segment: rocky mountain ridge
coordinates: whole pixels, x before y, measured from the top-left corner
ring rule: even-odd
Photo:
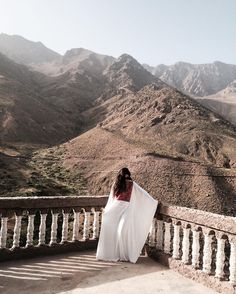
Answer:
[[[182,91],[193,96],[201,97],[214,94],[228,86],[232,81],[236,79],[236,65],[228,64],[217,61],[213,62],[215,63],[203,64],[193,64],[185,62],[178,62],[172,65],[168,66],[162,64],[155,67],[146,67],[153,74],[168,84],[173,86]]]
[[[60,54],[46,47],[43,43],[39,42],[34,42],[26,39],[21,36],[17,35],[10,35],[2,33],[0,35],[0,52],[5,55],[9,58],[18,63],[23,64],[29,66],[32,64],[37,64],[41,63],[50,62],[60,58]]]

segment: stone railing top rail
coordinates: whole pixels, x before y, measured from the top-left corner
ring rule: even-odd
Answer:
[[[0,210],[35,209],[70,208],[76,207],[81,208],[103,207],[107,204],[108,195],[96,195],[92,196],[40,196],[18,197],[0,197]],[[177,206],[168,205],[163,205],[160,203],[157,210],[157,215],[160,214],[167,216],[171,218],[177,219],[183,222],[210,228],[216,230],[236,235],[236,217],[232,217],[208,212],[200,210]]]
[[[87,207],[100,207],[105,206],[107,201],[108,197],[107,195],[99,195],[101,196],[95,195],[97,196],[44,196],[22,197],[0,197],[0,209],[29,209],[46,208],[50,209],[51,208],[63,208],[82,207],[80,208]]]
[[[218,214],[208,212],[200,210],[177,206],[171,206],[160,205],[157,210],[157,213],[177,219],[183,222],[201,226],[202,227],[207,227],[213,229],[211,230],[216,230],[236,235],[236,217],[226,216]]]

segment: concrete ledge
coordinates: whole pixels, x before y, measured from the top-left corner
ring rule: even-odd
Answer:
[[[180,260],[173,259],[172,257],[167,254],[163,253],[163,252],[150,247],[151,246],[146,245],[146,250],[149,257],[155,260],[173,270],[178,272],[184,276],[191,279],[196,281],[210,288],[211,288],[220,293],[229,294],[236,294],[236,286],[231,285],[228,281],[222,281],[218,279],[211,275],[206,274],[200,270],[193,269],[192,265],[187,265],[183,264]]]
[[[18,209],[24,210],[25,209],[30,209],[47,208],[45,209],[54,208],[70,208],[79,207],[83,208],[90,207],[103,207],[106,203],[108,198],[107,194],[102,196],[43,196],[37,197],[39,196],[31,197],[0,197],[0,207],[2,211],[7,209],[11,210]]]
[[[216,230],[236,235],[236,217],[225,216],[223,215],[208,212],[200,210],[192,209],[184,207],[176,206],[171,206],[160,205],[157,210],[157,214],[159,214],[175,218],[186,222],[193,223],[196,225],[202,226],[206,226],[215,230]]]
[[[74,242],[67,242],[64,244],[56,244],[52,246],[47,245],[37,246],[25,247],[17,248],[13,250],[9,249],[1,249],[0,252],[0,261],[4,261],[22,259],[30,258],[49,255],[58,254],[67,252],[80,251],[85,250],[96,249],[97,247],[98,240],[97,239],[95,240],[78,241]]]

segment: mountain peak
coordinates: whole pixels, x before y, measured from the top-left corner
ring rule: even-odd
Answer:
[[[4,54],[11,59],[18,63],[28,65],[34,63],[36,64],[45,62],[49,62],[57,59],[61,56],[58,53],[48,48],[41,42],[36,42],[28,40],[21,36],[17,35],[9,35],[1,32],[0,37],[0,52]]]
[[[122,61],[125,62],[129,61],[133,61],[137,62],[137,60],[133,57],[130,55],[126,53],[123,54],[118,57],[118,61]]]
[[[151,83],[157,81],[158,79],[145,69],[136,59],[131,56],[127,54],[122,54],[119,58],[112,63],[104,72],[104,74],[108,81],[112,84],[115,89],[123,89],[125,88],[129,90],[134,92],[139,90],[146,85]]]
[[[93,53],[93,52],[87,49],[81,48],[82,47],[78,48],[73,48],[69,50],[68,49],[64,55],[65,58],[69,58],[83,54],[89,55],[89,54]]]
[[[123,54],[116,60],[115,60],[107,70],[110,71],[120,71],[130,72],[136,70],[140,71],[144,71],[149,75],[151,74],[134,58],[131,55],[127,54]]]

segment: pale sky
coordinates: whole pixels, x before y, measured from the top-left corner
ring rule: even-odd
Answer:
[[[236,0],[101,0],[0,0],[0,32],[11,34],[17,34],[34,41],[41,41],[48,47],[60,53],[64,54],[67,49],[82,47],[100,53],[117,57],[123,53],[132,54],[139,62],[154,65],[162,63],[167,64],[172,64],[178,61],[184,61],[194,63],[206,63],[218,60],[228,63],[236,64]]]

